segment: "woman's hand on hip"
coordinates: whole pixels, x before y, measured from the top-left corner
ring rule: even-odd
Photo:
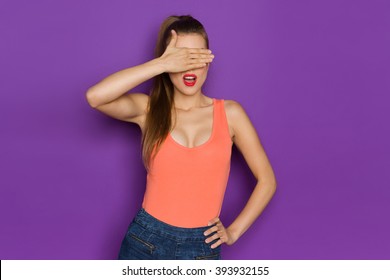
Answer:
[[[177,34],[174,30],[171,30],[171,39],[165,51],[160,58],[161,62],[162,62],[166,72],[174,73],[181,72],[204,67],[213,60],[214,56],[209,49],[195,48],[176,48]]]
[[[204,241],[207,243],[209,243],[216,239],[218,239],[218,241],[211,245],[211,248],[215,248],[222,244],[222,243],[226,243],[227,245],[231,245],[235,242],[237,238],[236,239],[234,235],[227,227],[226,229],[220,220],[219,217],[217,217],[209,222],[209,225],[214,225],[214,226],[205,231],[204,234],[206,236],[213,234]]]

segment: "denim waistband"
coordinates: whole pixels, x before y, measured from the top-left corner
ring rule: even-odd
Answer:
[[[208,237],[204,235],[204,231],[205,231],[213,226],[198,227],[194,228],[186,228],[174,226],[166,223],[154,217],[150,214],[146,212],[145,208],[141,208],[138,212],[134,218],[134,222],[135,222],[147,229],[161,236],[179,241],[203,241]]]

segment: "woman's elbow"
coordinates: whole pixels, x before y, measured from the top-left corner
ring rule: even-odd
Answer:
[[[90,89],[89,88],[85,94],[85,97],[88,103],[92,108],[95,108],[99,105],[96,99],[96,94]]]
[[[273,195],[276,191],[277,187],[277,183],[275,178],[271,179],[273,180],[267,180],[268,183],[266,184],[269,190],[269,193],[270,191]]]

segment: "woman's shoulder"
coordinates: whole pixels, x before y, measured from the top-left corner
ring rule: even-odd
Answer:
[[[237,101],[228,99],[221,99],[223,100],[225,112],[233,117],[237,117],[243,113],[245,113],[245,111],[241,104]]]
[[[233,139],[235,136],[235,131],[242,121],[246,119],[247,115],[244,109],[240,103],[238,101],[232,100],[223,99],[224,107],[229,128],[231,138]]]

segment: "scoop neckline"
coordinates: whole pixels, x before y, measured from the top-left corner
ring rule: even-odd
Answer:
[[[169,134],[168,137],[174,144],[184,149],[191,150],[201,148],[211,142],[214,136],[215,132],[216,111],[216,99],[214,98],[212,98],[213,102],[213,112],[212,129],[211,134],[208,140],[205,142],[197,146],[192,147],[188,147],[181,144],[176,141],[171,134],[171,132],[167,133]]]

